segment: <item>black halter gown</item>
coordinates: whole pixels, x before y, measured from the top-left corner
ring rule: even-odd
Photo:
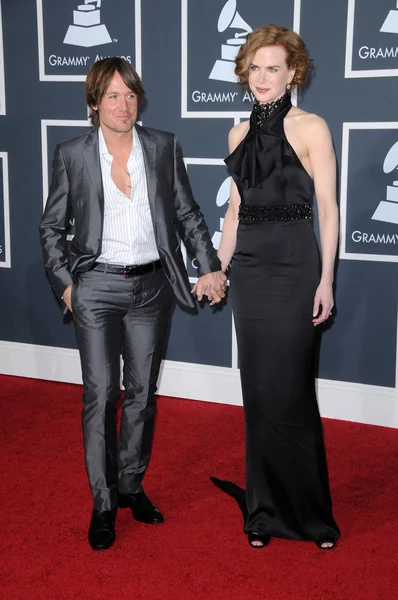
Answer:
[[[312,322],[314,295],[320,280],[320,262],[318,249],[311,222],[314,185],[285,136],[283,122],[292,105],[288,94],[270,106],[255,105],[251,116],[249,133],[225,161],[238,188],[241,199],[236,247],[231,266],[231,295],[237,338],[246,427],[246,494],[232,483],[213,479],[215,484],[237,498],[245,517],[245,530],[283,538],[310,540],[338,539],[340,533],[333,516],[322,430],[315,390],[315,356],[316,330]]]

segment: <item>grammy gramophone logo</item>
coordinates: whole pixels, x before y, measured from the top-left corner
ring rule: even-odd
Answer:
[[[217,194],[216,199],[216,206],[220,208],[227,204],[230,198],[230,192],[232,177],[227,177],[223,182],[220,187]],[[211,240],[213,245],[216,250],[218,250],[220,245],[223,226],[224,222],[224,218],[220,218],[219,230],[214,233]]]
[[[393,33],[398,34],[398,0],[396,0],[396,9],[390,10],[386,18],[381,27],[380,32],[387,33]]]
[[[227,205],[230,199],[230,191],[231,187],[232,177],[228,176],[221,184],[218,190],[215,203],[216,207],[220,209],[225,206],[223,213],[224,216],[227,209]],[[221,241],[222,233],[224,222],[224,217],[216,217],[219,222],[219,226],[212,235],[211,240],[214,248],[218,251]],[[191,262],[192,267],[196,270],[200,268],[195,257]],[[210,221],[209,216],[208,214],[207,220],[208,224]],[[218,215],[220,213],[217,211]]]
[[[240,33],[235,33],[234,37],[229,38],[221,46],[221,59],[216,60],[208,79],[235,83],[239,81],[234,72],[235,64],[234,62],[239,49],[246,42],[246,36],[253,30],[242,18],[237,11],[237,0],[228,0],[221,11],[218,21],[217,27],[220,34],[230,29],[236,29],[241,30]]]
[[[77,5],[77,9],[73,10],[73,24],[69,26],[63,42],[65,44],[86,47],[91,47],[111,43],[113,42],[105,25],[101,23],[100,9],[101,5],[101,0],[84,0],[84,4]]]
[[[382,221],[389,223],[398,224],[398,180],[392,182],[392,185],[387,185],[386,194],[386,199],[381,201],[378,206],[372,217],[372,220]],[[385,158],[383,166],[383,171],[386,175],[398,170],[398,141],[393,144]]]

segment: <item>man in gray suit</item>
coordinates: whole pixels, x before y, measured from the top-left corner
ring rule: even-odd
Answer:
[[[113,57],[96,62],[91,68],[86,79],[86,98],[93,127],[92,131],[57,146],[54,157],[52,181],[44,214],[39,228],[46,270],[53,288],[73,315],[83,377],[83,433],[86,466],[93,499],[93,509],[88,536],[91,547],[96,550],[108,549],[115,541],[115,520],[117,507],[129,507],[135,519],[152,524],[163,522],[163,516],[145,494],[141,482],[150,456],[155,410],[156,385],[175,298],[184,306],[195,307],[176,231],[199,266],[200,276],[195,290],[200,300],[206,293],[212,304],[224,298],[226,278],[211,242],[204,219],[192,195],[179,144],[174,135],[136,125],[138,105],[145,93],[136,71],[124,60]],[[125,388],[119,437],[116,433],[116,404],[120,394],[120,350],[124,357],[123,383]],[[75,235],[68,248],[66,241],[67,226],[73,216],[75,223]]]

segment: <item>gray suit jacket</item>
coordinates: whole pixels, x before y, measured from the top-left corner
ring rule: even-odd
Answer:
[[[52,180],[45,210],[39,228],[46,271],[56,294],[61,297],[65,289],[79,273],[89,269],[101,253],[104,209],[104,199],[98,143],[98,130],[93,131],[58,145],[54,155]],[[195,306],[190,290],[190,285],[176,233],[178,231],[190,255],[197,258],[200,274],[220,270],[221,266],[202,214],[193,197],[182,156],[180,145],[173,134],[135,125],[141,143],[145,165],[150,207],[156,242],[163,268],[179,302],[188,307]],[[75,235],[69,246],[66,241],[67,229],[72,216],[75,220]]]

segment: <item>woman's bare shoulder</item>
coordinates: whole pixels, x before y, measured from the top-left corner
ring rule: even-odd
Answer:
[[[297,107],[292,107],[288,114],[286,118],[287,120],[291,120],[291,123],[303,129],[312,131],[311,133],[319,132],[321,133],[329,130],[326,122],[323,118],[316,114],[307,112]]]
[[[232,128],[229,133],[228,140],[230,152],[232,152],[236,148],[246,135],[249,129],[249,121],[243,121]]]

